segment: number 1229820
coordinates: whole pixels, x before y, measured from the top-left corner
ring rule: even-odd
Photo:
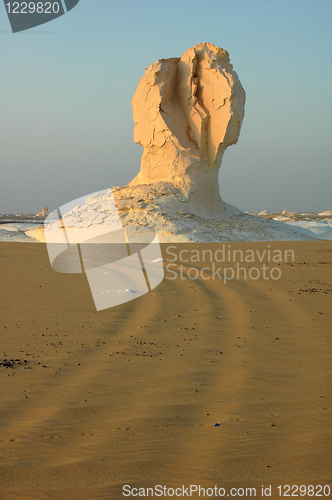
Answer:
[[[307,485],[291,485],[293,486],[287,485],[279,486],[277,487],[279,496],[288,497],[301,497],[305,496],[310,497],[330,497],[331,490],[329,485],[317,485],[315,486],[311,485],[305,486]]]
[[[60,7],[59,2],[45,2],[45,4],[42,2],[37,2],[31,1],[29,2],[8,2],[6,5],[8,14],[36,14],[34,13],[43,14],[55,14],[59,13]]]

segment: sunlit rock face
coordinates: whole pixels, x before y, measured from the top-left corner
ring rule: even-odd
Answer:
[[[122,243],[123,228],[127,236],[135,234],[136,229],[147,228],[156,232],[160,243],[183,242],[280,241],[311,240],[316,238],[279,221],[263,218],[268,216],[267,211],[260,213],[261,217],[245,214],[232,205],[224,204],[219,195],[218,174],[224,152],[228,146],[237,143],[244,114],[245,94],[237,75],[233,70],[227,52],[211,44],[204,43],[187,50],[182,57],[157,61],[148,68],[140,81],[132,102],[135,125],[133,139],[144,147],[140,172],[129,185],[84,196],[61,207],[61,223],[57,214],[53,222],[49,220],[45,232],[40,228],[29,231],[28,235],[40,241],[45,241],[45,234],[54,241],[63,236],[65,226],[67,242],[85,242],[97,236],[114,239],[118,235]],[[319,215],[331,214],[327,212]]]
[[[158,182],[171,182],[186,198],[186,211],[204,216],[225,216],[225,208],[219,194],[218,173],[224,152],[227,147],[237,142],[244,114],[245,92],[229,60],[229,54],[224,50],[209,43],[201,43],[187,50],[181,58],[161,59],[149,66],[140,81],[132,101],[134,122],[134,141],[143,146],[144,150],[141,162],[141,170],[129,185],[150,184]]]

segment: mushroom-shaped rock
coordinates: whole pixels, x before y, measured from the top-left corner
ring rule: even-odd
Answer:
[[[227,147],[237,142],[244,114],[245,92],[230,62],[228,52],[209,43],[201,43],[187,50],[181,58],[161,59],[149,66],[140,81],[132,100],[134,123],[134,141],[143,146],[144,150],[141,162],[141,169],[130,185],[170,182],[180,189],[186,198],[191,211],[206,216],[221,216],[225,209],[219,193],[218,173],[224,152]]]

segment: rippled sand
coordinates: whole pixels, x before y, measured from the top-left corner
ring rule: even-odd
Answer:
[[[294,249],[296,262],[280,263],[281,280],[231,280],[226,283],[205,271],[205,280],[166,279],[152,292],[128,303],[96,313],[85,275],[61,275],[50,269],[45,244],[1,243],[0,258],[2,285],[0,290],[1,316],[0,378],[2,390],[0,420],[0,499],[121,499],[123,484],[144,488],[159,484],[171,487],[194,484],[203,486],[256,487],[259,493],[262,485],[307,484],[330,484],[332,490],[332,384],[332,330],[332,242],[270,242],[270,249]],[[177,256],[182,249],[218,249],[218,244],[176,244]],[[231,249],[267,249],[267,243],[231,243]],[[210,262],[189,264],[198,268],[211,267]],[[258,263],[244,263],[248,271]],[[168,258],[166,243],[163,247],[164,259]],[[189,270],[184,263],[183,277]],[[272,498],[279,498],[274,488]]]

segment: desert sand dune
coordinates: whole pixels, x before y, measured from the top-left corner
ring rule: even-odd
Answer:
[[[331,391],[332,251],[331,242],[308,242],[270,242],[271,249],[294,249],[296,261],[280,264],[281,280],[229,280],[226,285],[221,279],[166,279],[152,292],[128,303],[96,313],[85,275],[67,275],[54,272],[50,267],[45,244],[25,245],[6,243],[1,244],[1,275],[6,287],[1,288],[2,339],[0,361],[7,366],[0,366],[2,394],[0,442],[0,499],[121,499],[123,485],[134,487],[152,487],[158,484],[174,488],[182,485],[199,484],[203,487],[256,487],[259,494],[262,484],[274,486],[272,498],[278,498],[276,486],[287,484],[331,484]],[[176,252],[185,249],[218,248],[218,244],[176,244]],[[267,243],[233,243],[231,248],[263,250]],[[168,265],[167,245],[163,245],[164,266]],[[211,265],[206,262],[194,265],[199,269]],[[183,263],[185,276],[189,268]]]

